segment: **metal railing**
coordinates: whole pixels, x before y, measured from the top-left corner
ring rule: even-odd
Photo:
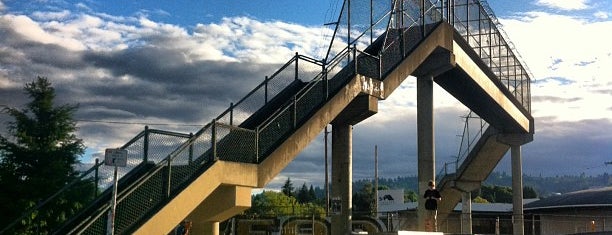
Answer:
[[[514,96],[521,106],[525,108],[527,112],[531,112],[531,106],[530,85],[531,81],[529,71],[522,61],[520,56],[513,45],[507,37],[505,32],[501,29],[497,19],[488,5],[486,1],[478,0],[454,0],[451,6],[452,14],[448,21],[482,60],[483,62]]]
[[[440,170],[436,176],[436,178],[441,179],[445,176],[450,175],[456,173],[459,168],[469,154],[473,149],[475,145],[483,135],[489,126],[490,125],[471,110],[467,115],[462,117],[464,120],[464,124],[461,136],[461,139],[455,161],[449,162],[445,162],[443,167]]]
[[[439,22],[443,21],[452,25],[456,31],[481,59],[483,66],[487,67],[495,78],[503,83],[508,92],[514,96],[519,106],[524,108],[527,112],[531,112],[530,73],[513,44],[509,40],[486,1],[480,0],[427,0],[423,1],[409,0],[394,0],[390,6],[387,2],[346,0],[344,4],[336,25],[335,33],[330,44],[326,58],[332,58],[345,48],[355,47],[359,50],[365,50],[369,46],[375,44],[375,39],[384,40],[382,48],[373,55],[379,60],[379,77],[383,77],[410,53],[422,39],[428,36]]]

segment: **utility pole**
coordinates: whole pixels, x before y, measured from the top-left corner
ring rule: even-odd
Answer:
[[[329,215],[330,196],[329,183],[328,159],[328,137],[327,137],[329,133],[327,125],[325,126],[324,135],[324,148],[325,154],[324,152],[325,160],[325,188],[326,208],[325,206],[326,217],[330,216]]]
[[[377,149],[377,145],[375,145],[374,157],[375,157],[375,196],[375,209],[376,217],[374,218],[378,218],[378,199],[379,201],[378,194],[378,160]]]

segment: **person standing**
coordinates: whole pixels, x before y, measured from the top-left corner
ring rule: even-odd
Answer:
[[[428,183],[429,188],[425,191],[424,196],[425,200],[426,217],[425,222],[426,230],[432,232],[437,232],[437,205],[440,200],[441,202],[441,196],[439,192],[435,187],[435,184],[433,180],[430,180]]]

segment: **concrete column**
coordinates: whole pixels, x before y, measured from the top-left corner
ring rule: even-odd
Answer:
[[[524,233],[523,197],[522,172],[521,145],[513,144],[511,147],[511,161],[512,175],[513,209],[513,235],[523,235]]]
[[[202,227],[203,230],[202,233],[195,233],[197,232],[192,230],[191,229],[190,234],[202,234],[215,235],[219,235],[219,222],[209,221],[204,223]]]
[[[332,126],[332,179],[331,196],[332,200],[339,198],[341,201],[341,210],[339,214],[331,214],[331,234],[346,235],[350,234],[352,229],[351,225],[352,205],[352,125],[334,123]]]
[[[461,222],[462,220],[461,227],[461,233],[464,234],[472,234],[472,219],[471,196],[471,192],[462,192],[462,209]]]
[[[419,77],[417,80],[417,123],[418,167],[418,190],[419,196],[417,201],[418,205],[417,215],[418,219],[417,223],[419,231],[425,231],[425,200],[423,196],[428,187],[428,182],[431,180],[435,181],[435,155],[434,132],[433,105],[433,77],[429,76],[424,77]]]

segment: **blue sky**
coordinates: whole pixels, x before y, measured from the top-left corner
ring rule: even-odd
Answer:
[[[27,101],[21,92],[23,85],[39,75],[49,77],[56,88],[59,102],[81,104],[76,119],[149,123],[174,123],[183,125],[158,126],[154,128],[186,132],[198,131],[191,125],[204,124],[240,98],[297,52],[320,59],[327,48],[330,30],[322,24],[336,20],[342,0],[290,1],[248,0],[234,1],[164,1],[40,0],[36,1],[0,0],[0,104],[19,107]],[[518,1],[490,0],[489,4],[533,74],[532,94],[536,131],[534,142],[523,146],[524,173],[533,175],[598,174],[612,171],[604,162],[612,161],[612,13],[612,4],[607,0],[524,0]],[[379,102],[380,113],[354,127],[354,175],[356,179],[373,177],[373,148],[378,145],[380,161],[378,170],[384,178],[416,174],[416,100],[413,80],[409,79],[386,100]],[[463,121],[459,117],[466,114],[466,108],[440,89],[436,89],[436,149],[438,170],[456,154]],[[88,147],[85,162],[99,155],[104,148],[121,146],[144,128],[142,124],[119,124],[80,122],[78,135]],[[269,187],[277,187],[289,176],[298,185],[302,183],[321,185],[323,180],[323,144],[321,134]],[[509,172],[509,157],[504,157],[497,170]],[[7,117],[0,113],[0,121],[5,122]]]

